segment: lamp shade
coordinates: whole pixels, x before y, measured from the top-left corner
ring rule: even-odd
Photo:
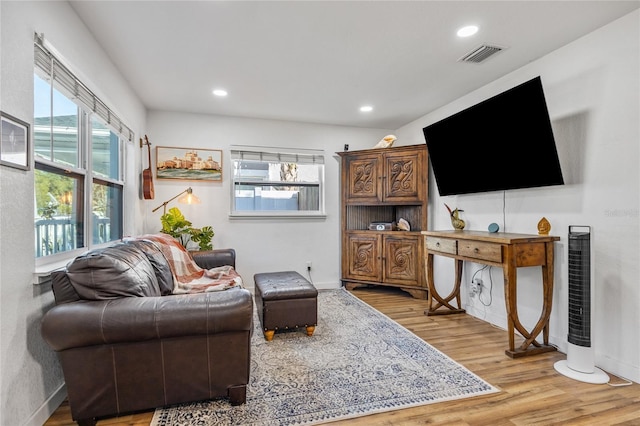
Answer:
[[[190,187],[175,196],[164,202],[159,206],[152,210],[152,213],[163,207],[163,214],[166,213],[166,207],[169,202],[177,198],[179,203],[188,204],[200,204],[201,202],[199,198],[193,194],[192,188]]]
[[[181,196],[178,200],[179,203],[186,204],[200,204],[201,200],[197,196],[192,193],[192,191],[188,191],[187,193]]]

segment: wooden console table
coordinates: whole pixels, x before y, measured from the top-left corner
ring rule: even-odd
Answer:
[[[555,236],[508,233],[491,233],[483,231],[455,231],[422,231],[425,240],[424,249],[426,261],[425,267],[429,296],[429,302],[425,315],[453,314],[466,312],[461,307],[460,294],[463,260],[503,268],[505,299],[509,339],[509,349],[504,352],[511,358],[527,356],[557,350],[554,346],[549,345],[549,319],[552,307],[554,268],[554,242],[561,238]],[[531,266],[542,266],[543,300],[542,312],[538,321],[531,331],[526,330],[519,320],[517,306],[517,268]],[[455,278],[453,291],[446,297],[438,295],[434,282],[433,261],[434,255],[446,256],[455,259]],[[516,329],[524,337],[524,341],[517,349],[515,345],[515,333]],[[535,338],[543,332],[543,343],[539,343]],[[455,297],[457,308],[450,303]]]

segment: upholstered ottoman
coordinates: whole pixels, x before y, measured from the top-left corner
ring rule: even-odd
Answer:
[[[294,271],[285,271],[283,272],[259,273],[254,275],[255,289],[255,300],[258,314],[262,327],[265,339],[271,341],[276,330],[305,327],[308,336],[312,336],[317,324],[317,289],[299,273]]]

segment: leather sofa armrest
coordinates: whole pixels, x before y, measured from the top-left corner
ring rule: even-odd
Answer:
[[[235,268],[235,262],[236,254],[234,249],[229,248],[227,249],[217,249],[206,251],[197,251],[191,252],[194,261],[203,269],[210,269],[221,266],[230,265]]]
[[[195,335],[210,335],[232,331],[253,330],[253,301],[250,291],[240,288],[232,288],[227,290],[207,293],[176,295],[157,297],[129,297],[100,301],[80,301],[56,306],[46,313],[42,322],[42,336],[55,351],[94,345],[134,342]]]

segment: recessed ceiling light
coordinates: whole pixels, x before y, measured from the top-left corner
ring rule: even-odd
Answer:
[[[472,25],[469,26],[466,26],[461,28],[457,31],[457,35],[460,37],[468,37],[477,33],[479,27]]]
[[[370,112],[374,109],[373,108],[372,106],[362,106],[361,108],[360,106],[360,111],[363,112]]]
[[[215,89],[214,91],[213,89],[213,94],[216,96],[220,97],[224,97],[228,94],[226,90],[220,89]]]

